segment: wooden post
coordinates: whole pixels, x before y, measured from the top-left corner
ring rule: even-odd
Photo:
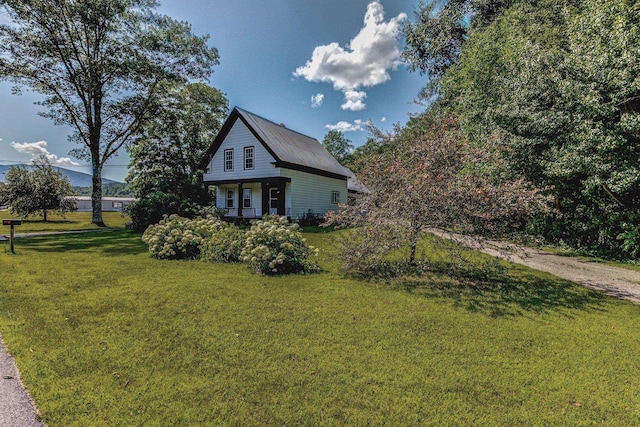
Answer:
[[[14,226],[19,225],[21,225],[22,221],[23,220],[15,219],[3,219],[2,222],[3,225],[9,225],[10,227],[10,250],[12,254],[15,254],[14,247]]]

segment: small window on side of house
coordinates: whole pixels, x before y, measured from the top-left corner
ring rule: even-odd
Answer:
[[[224,151],[224,171],[233,171],[233,149],[227,149],[225,150]]]
[[[230,189],[226,191],[226,208],[233,208],[234,206],[234,190]]]
[[[332,191],[331,196],[331,203],[334,204],[339,204],[340,202],[340,192],[338,191]]]
[[[254,148],[255,147],[252,146],[248,147],[244,147],[244,169],[254,169]]]
[[[123,206],[122,202],[117,201],[113,201],[112,204],[112,208],[121,209]]]

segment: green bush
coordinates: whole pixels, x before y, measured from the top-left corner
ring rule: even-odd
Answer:
[[[250,267],[256,271],[265,274],[278,274],[300,272],[313,272],[318,270],[317,265],[308,259],[312,256],[316,256],[318,252],[316,248],[306,244],[306,240],[302,236],[298,224],[289,224],[286,217],[272,216],[267,216],[253,224],[250,230],[246,232],[246,238],[244,247],[241,253],[241,261],[249,263]]]
[[[149,245],[149,250],[153,257],[160,259],[194,259],[199,257],[201,248],[201,244],[218,231],[227,225],[220,220],[212,217],[191,219],[186,218],[175,215],[165,216],[156,224],[148,227],[142,236],[142,240]]]
[[[203,240],[201,247],[201,259],[210,262],[238,262],[240,259],[240,255],[244,245],[244,232],[232,224],[226,224],[221,228],[208,239]]]

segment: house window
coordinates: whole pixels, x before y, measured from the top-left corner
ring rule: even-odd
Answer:
[[[229,190],[226,191],[226,208],[233,208],[234,206],[234,190],[229,189]]]
[[[332,191],[331,196],[331,202],[332,204],[336,204],[340,203],[340,192],[338,191]]]
[[[246,188],[244,189],[243,190],[243,208],[251,208],[252,200],[252,192],[251,188]]]
[[[254,169],[254,147],[250,146],[252,147],[245,147],[244,150],[244,169]]]
[[[123,206],[122,202],[115,201],[113,202],[112,203],[112,208],[121,209],[123,208]]]
[[[224,171],[233,171],[233,149],[226,149],[228,150],[224,150]]]

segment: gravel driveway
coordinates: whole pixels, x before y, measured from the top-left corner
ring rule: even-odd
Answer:
[[[481,243],[474,239],[438,230],[429,230],[433,234],[454,240],[485,253],[541,271],[547,272],[560,278],[580,284],[592,289],[598,290],[608,295],[627,300],[640,304],[640,272],[596,262],[583,260],[576,258],[551,254],[540,250],[492,240],[486,240]]]

